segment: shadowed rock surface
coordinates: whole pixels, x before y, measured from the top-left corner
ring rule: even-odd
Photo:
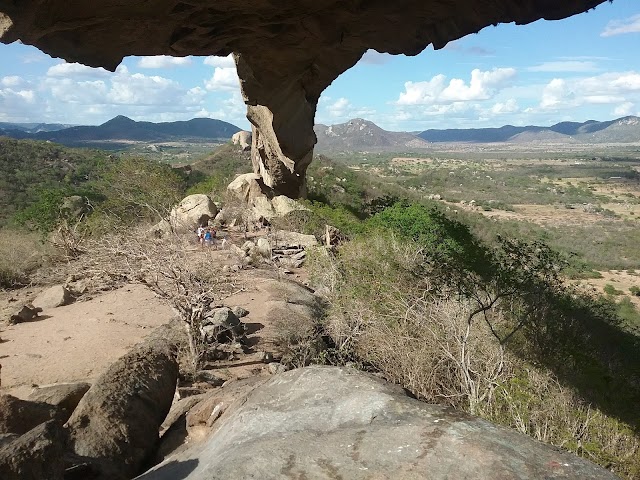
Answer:
[[[5,480],[62,480],[65,468],[63,457],[65,445],[65,435],[61,425],[55,421],[49,421],[38,426],[16,439],[0,448],[0,479]]]
[[[355,64],[368,49],[395,54],[415,55],[431,44],[438,50],[449,42],[493,24],[512,22],[526,24],[542,18],[552,20],[564,18],[597,6],[605,0],[377,0],[367,1],[303,0],[274,2],[262,0],[224,0],[210,1],[156,0],[149,2],[124,2],[117,0],[98,0],[91,2],[76,0],[0,0],[0,41],[7,43],[19,40],[52,55],[113,71],[126,55],[227,55],[234,52],[243,96],[248,108],[247,116],[252,124],[252,158],[254,171],[262,176],[265,184],[292,198],[305,194],[305,171],[311,160],[316,137],[312,126],[320,93],[337,77]]]
[[[144,463],[153,453],[157,443],[159,428],[170,409],[174,395],[178,373],[174,347],[166,340],[155,338],[139,345],[112,365],[85,394],[67,423],[72,451],[79,456],[92,460],[101,472],[100,478],[107,480],[128,479],[139,473]]]
[[[21,435],[40,424],[58,417],[59,413],[57,407],[41,401],[30,401],[17,398],[11,395],[0,395],[0,434],[6,434],[11,433]]]
[[[352,369],[314,366],[278,375],[249,394],[247,400],[240,399],[223,414],[219,427],[207,441],[171,458],[140,477],[146,480],[174,479],[181,468],[181,478],[196,480],[248,478],[274,479],[278,478],[419,479],[555,479],[615,479],[614,475],[598,466],[578,457],[540,443],[516,432],[441,406],[429,405],[406,396],[400,388]],[[192,465],[192,471],[185,475],[183,465]]]

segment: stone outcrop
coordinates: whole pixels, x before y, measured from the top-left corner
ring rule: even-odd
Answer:
[[[0,434],[4,434],[11,433],[21,435],[40,424],[58,417],[58,409],[54,406],[43,402],[23,400],[10,395],[0,395]]]
[[[79,382],[75,383],[65,383],[41,386],[34,389],[30,394],[28,398],[33,401],[41,402],[58,407],[68,412],[67,419],[77,406],[84,395],[89,389],[91,385],[85,382]]]
[[[239,145],[243,151],[247,151],[251,149],[251,132],[243,131],[235,133],[232,137],[232,141],[234,145]]]
[[[63,285],[55,285],[40,293],[32,302],[35,307],[39,307],[43,309],[48,309],[66,305],[72,301],[72,296],[70,291]]]
[[[201,225],[206,225],[210,220],[215,218],[218,212],[217,208],[209,196],[202,194],[194,194],[186,197],[175,207],[172,210],[170,214],[170,222],[174,229],[179,230],[193,230]]]
[[[431,44],[438,50],[449,42],[493,24],[512,22],[526,24],[542,18],[552,20],[564,18],[597,6],[606,0],[469,0],[353,1],[315,0],[264,2],[253,0],[219,0],[215,2],[187,2],[180,0],[157,0],[153,2],[124,2],[116,0],[97,0],[91,3],[65,0],[0,0],[0,40],[5,43],[20,40],[56,57],[114,70],[126,55],[227,55],[234,52],[248,119],[252,124],[252,157],[254,172],[260,174],[265,184],[290,197],[297,197],[305,194],[305,171],[311,160],[316,138],[313,128],[319,94],[337,77],[355,64],[368,49],[395,54],[415,55]]]
[[[113,364],[94,384],[84,396],[67,423],[72,451],[94,463],[100,473],[100,479],[122,480],[134,477],[153,453],[159,437],[159,429],[171,407],[177,382],[178,370],[174,346],[167,341],[156,338],[140,344]]]
[[[61,425],[55,421],[50,421],[37,426],[16,439],[0,448],[0,477],[4,480],[63,480],[65,469],[63,457],[65,446],[65,435]]]
[[[441,406],[429,405],[407,396],[401,388],[352,369],[315,366],[279,374],[250,393],[247,399],[231,406],[218,421],[218,427],[206,442],[170,458],[139,478],[146,480],[176,479],[179,467],[192,464],[191,472],[182,472],[180,478],[191,480],[245,478],[343,478],[354,479],[377,478],[420,479],[468,478],[479,479],[537,479],[544,478],[615,479],[615,475],[586,460],[543,444],[516,432]]]

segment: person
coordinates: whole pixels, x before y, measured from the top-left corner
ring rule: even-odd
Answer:
[[[204,240],[205,228],[201,225],[200,225],[197,230],[197,232],[198,240],[202,247],[203,244],[204,246]]]
[[[211,229],[207,229],[204,234],[204,242],[207,246],[211,246],[213,239],[212,233]]]

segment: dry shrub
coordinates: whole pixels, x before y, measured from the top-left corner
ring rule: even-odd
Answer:
[[[0,287],[5,288],[12,288],[29,283],[31,274],[38,268],[46,263],[51,253],[50,248],[41,242],[40,238],[37,234],[18,230],[2,229],[0,232]]]
[[[370,236],[344,245],[335,256],[319,255],[310,259],[311,277],[317,287],[326,290],[331,304],[324,328],[342,354],[337,358],[354,358],[379,371],[389,380],[400,384],[423,400],[450,405],[518,430],[537,439],[563,448],[601,464],[628,478],[635,478],[640,472],[640,438],[630,425],[598,409],[582,398],[576,390],[560,383],[552,371],[530,362],[505,347],[497,338],[496,331],[510,331],[513,324],[499,301],[480,311],[472,296],[466,298],[441,289],[431,289],[431,283],[439,281],[420,268],[422,251],[415,244],[400,241],[393,237]],[[522,336],[511,341],[524,342]]]

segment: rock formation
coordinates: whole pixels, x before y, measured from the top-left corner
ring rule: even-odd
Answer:
[[[518,479],[564,478],[585,479],[615,479],[615,475],[588,461],[536,441],[519,433],[441,406],[429,405],[409,397],[398,387],[353,369],[315,366],[279,374],[227,408],[218,421],[218,427],[206,441],[168,459],[138,478],[148,480],[183,478],[191,480],[249,478],[273,479],[280,478],[343,478],[354,479],[377,478],[419,479],[429,478]]]
[[[247,116],[253,126],[252,155],[254,171],[262,176],[265,184],[290,197],[305,195],[305,170],[311,161],[316,138],[313,129],[315,112],[320,94],[339,75],[354,65],[368,49],[395,54],[415,55],[431,44],[438,50],[449,42],[493,24],[512,22],[526,24],[542,18],[552,20],[568,17],[599,5],[605,0],[440,0],[362,1],[308,0],[269,2],[254,0],[219,0],[215,2],[179,0],[157,0],[150,2],[55,0],[0,0],[0,40],[5,43],[20,40],[54,56],[96,67],[102,66],[113,71],[126,55],[227,55],[234,52],[243,97],[248,107]]]

